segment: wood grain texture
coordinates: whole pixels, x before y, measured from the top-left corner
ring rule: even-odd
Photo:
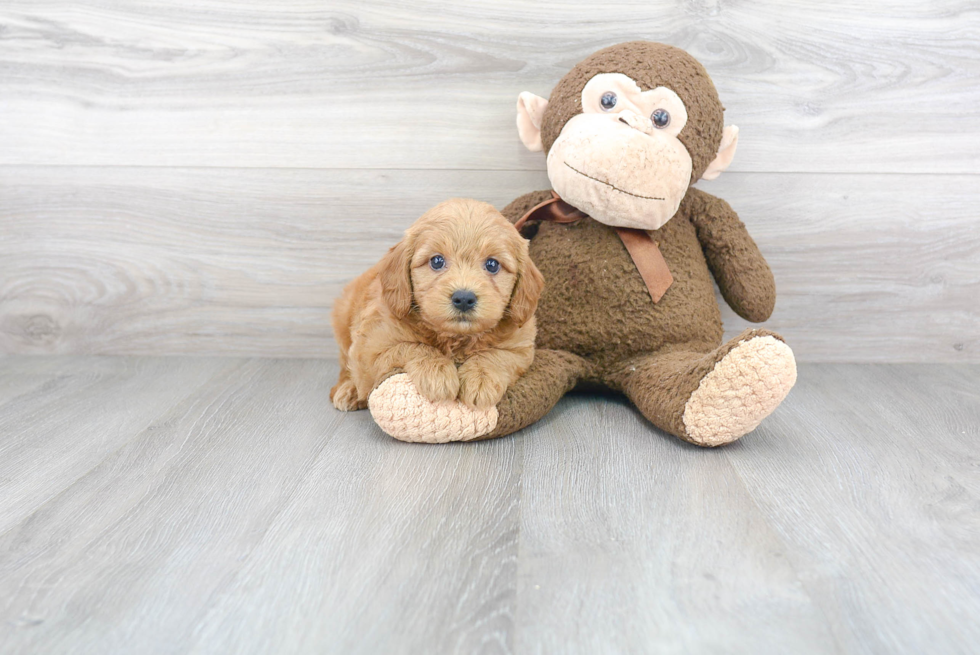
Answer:
[[[513,437],[472,444],[432,446],[401,444],[382,435],[365,412],[340,414],[325,401],[337,364],[322,360],[227,360],[208,377],[201,359],[10,357],[4,369],[74,380],[55,388],[41,386],[0,407],[2,426],[31,403],[48,416],[14,435],[14,441],[43,455],[59,439],[74,464],[22,479],[21,485],[60,491],[0,531],[0,651],[14,655],[148,653],[674,653],[971,653],[980,637],[975,617],[980,610],[980,401],[978,365],[801,365],[799,385],[761,428],[728,448],[700,450],[657,431],[619,398],[580,395],[566,398],[542,421]],[[98,435],[79,416],[77,401],[87,393],[92,407],[130,399],[131,421],[109,421]],[[147,393],[159,377],[194,393],[166,402]],[[6,493],[0,495],[3,516],[20,501]],[[4,428],[0,446],[13,438]]]
[[[574,63],[598,48],[632,39],[658,40],[685,48],[702,61],[717,83],[730,122],[743,128],[736,171],[975,173],[980,162],[980,19],[971,0],[945,0],[918,4],[892,0],[867,5],[842,1],[736,3],[652,0],[595,3],[584,0],[532,5],[517,0],[441,2],[275,0],[271,3],[216,0],[122,1],[6,0],[0,11],[0,165],[124,165],[541,170],[544,158],[524,151],[515,134],[514,109],[518,93],[527,89],[544,96]]]
[[[87,358],[62,367],[58,375],[30,393],[22,393],[0,407],[0,494],[4,499],[0,512],[0,533],[19,522],[87,472],[141,430],[160,413],[192,394],[218,371],[231,365],[229,360],[198,360],[160,359],[134,360]]]
[[[41,358],[26,357],[24,358],[1,358],[0,363],[0,407],[21,395],[29,393],[59,376],[59,371],[64,364],[56,358],[45,357]]]
[[[236,365],[211,379],[194,395],[165,413],[146,406],[144,430],[114,430],[128,442],[0,540],[0,651],[17,652],[294,652],[374,653],[379,652],[508,652],[512,625],[516,556],[519,441],[436,449],[400,444],[382,435],[365,412],[345,416],[330,407],[327,394],[338,373],[334,362],[258,360]],[[48,439],[49,426],[39,425],[33,433],[39,442]],[[147,360],[123,360],[126,367],[149,367]],[[70,406],[58,416],[73,416]]]
[[[272,526],[232,583],[215,601],[196,631],[192,653],[236,652],[262,654],[272,652],[360,654],[389,653],[513,653],[514,620],[518,609],[516,581],[522,440],[516,439],[436,447],[396,442],[379,431],[366,411],[349,414],[303,481],[292,502]]]
[[[844,652],[880,653],[969,652],[976,650],[980,627],[975,619],[980,611],[980,448],[980,369],[973,367],[846,366],[805,367],[788,403],[743,444],[725,451],[756,504],[787,548],[789,562],[832,627],[835,638]]]
[[[2,537],[0,614],[5,627],[3,652],[184,652],[192,629],[214,595],[227,585],[292,495],[342,416],[323,409],[336,367],[320,362],[269,362],[234,363],[191,397],[165,408],[145,408],[127,393],[144,420],[135,431],[109,428],[107,435],[125,443],[22,523],[8,530]],[[171,361],[192,365],[198,360],[121,360],[129,367]],[[32,433],[39,442],[48,439],[49,427],[41,425]],[[75,416],[70,407],[55,415],[66,419]]]
[[[785,546],[757,508],[722,451],[698,449],[656,431],[623,400],[580,395],[566,400],[543,420],[526,431],[521,503],[521,547],[518,594],[523,600],[518,621],[518,652],[563,653],[827,653],[836,651],[832,632],[789,562]]]
[[[549,186],[544,173],[465,171],[368,171],[0,167],[0,220],[5,238],[0,241],[0,353],[199,354],[335,357],[329,323],[329,311],[342,286],[374,262],[426,208],[452,195],[471,196],[502,206],[521,193]],[[700,187],[729,201],[747,224],[774,269],[778,290],[776,313],[766,325],[784,334],[802,361],[980,361],[980,234],[975,223],[980,194],[973,176],[729,174]],[[747,325],[724,307],[729,335]]]
[[[946,0],[917,5],[897,0],[862,6],[839,1],[736,3],[655,0],[535,5],[509,0],[494,3],[282,0],[258,5],[237,0],[109,1],[8,0],[0,10],[0,353],[75,354],[203,354],[322,357],[335,354],[327,316],[342,284],[372,263],[425,208],[450,196],[473,196],[502,205],[524,191],[547,186],[541,153],[527,153],[516,137],[513,104],[522,89],[545,95],[570,66],[597,48],[636,37],[685,47],[707,66],[727,107],[727,120],[741,127],[739,152],[731,171],[706,188],[728,199],[742,213],[776,270],[780,301],[770,326],[786,335],[802,361],[980,361],[980,257],[975,208],[980,202],[980,16],[968,0]],[[729,335],[746,325],[725,310]]]

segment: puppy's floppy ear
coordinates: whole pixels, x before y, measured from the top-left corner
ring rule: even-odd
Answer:
[[[539,299],[545,283],[543,275],[531,260],[527,252],[527,247],[525,242],[518,260],[519,269],[509,305],[509,313],[514,322],[519,325],[523,325],[532,318],[537,307]]]
[[[381,282],[383,299],[393,314],[398,318],[403,319],[407,317],[412,307],[411,262],[413,250],[409,243],[407,235],[403,240],[389,250],[382,260],[379,278]]]

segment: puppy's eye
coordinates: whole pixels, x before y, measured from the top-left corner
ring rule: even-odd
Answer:
[[[430,267],[434,270],[442,270],[445,266],[445,258],[441,255],[435,255],[429,259],[429,263]]]
[[[499,262],[493,258],[488,258],[485,263],[485,268],[488,272],[492,274],[496,274],[499,270],[500,266]]]
[[[658,107],[651,115],[651,120],[657,128],[662,129],[666,127],[670,122],[670,114],[664,109]]]
[[[618,100],[617,95],[613,92],[606,92],[601,96],[600,101],[600,106],[603,111],[609,111],[613,109],[616,105]]]

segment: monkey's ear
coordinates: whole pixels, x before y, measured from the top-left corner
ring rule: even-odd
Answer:
[[[701,178],[707,180],[712,180],[716,178],[725,170],[726,170],[732,161],[736,150],[739,130],[737,126],[731,125],[724,128],[721,142],[718,153],[715,158],[708,166]]]
[[[397,318],[402,319],[406,318],[411,310],[412,298],[412,292],[410,274],[410,264],[413,250],[407,245],[408,236],[389,250],[382,260],[379,275],[382,287],[382,296],[389,309]]]
[[[545,111],[549,101],[541,97],[528,92],[522,92],[519,96],[517,103],[517,125],[520,139],[528,149],[534,152],[544,150],[541,138],[541,128]]]

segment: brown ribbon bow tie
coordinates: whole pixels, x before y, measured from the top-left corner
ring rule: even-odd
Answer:
[[[646,231],[638,229],[616,227],[615,229],[628,251],[635,265],[646,285],[653,301],[658,302],[673,282],[673,278],[657,243],[653,241]],[[519,231],[527,221],[549,221],[557,223],[572,223],[589,216],[563,201],[556,192],[552,191],[552,198],[533,207],[514,224]]]

